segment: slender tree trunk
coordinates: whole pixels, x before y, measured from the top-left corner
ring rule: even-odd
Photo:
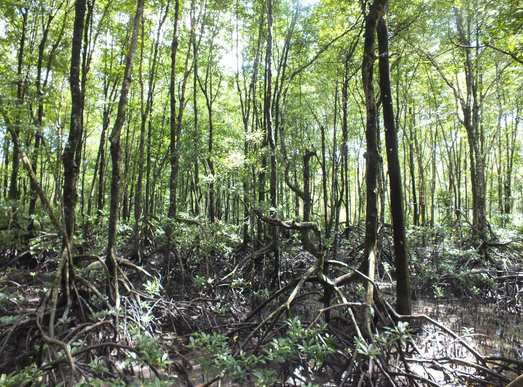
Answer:
[[[431,197],[431,207],[430,226],[433,227],[435,223],[435,203],[436,181],[437,172],[436,159],[436,148],[438,133],[438,126],[436,125],[435,129],[432,136],[431,167],[431,189],[430,193]]]
[[[418,208],[420,220],[419,225],[423,226],[427,226],[426,217],[426,177],[424,171],[423,165],[424,157],[424,153],[420,146],[420,140],[418,136],[414,135],[414,150],[415,148],[417,166],[419,179],[418,192]]]
[[[342,143],[341,148],[342,156],[342,182],[344,194],[345,212],[346,226],[348,226],[348,222],[350,218],[350,210],[349,195],[350,187],[348,179],[348,171],[349,167],[348,158],[348,113],[349,115],[348,106],[348,94],[349,72],[349,62],[350,56],[346,55],[343,81],[342,88]]]
[[[194,175],[191,181],[193,182],[191,194],[194,194],[194,214],[199,216],[200,210],[200,197],[199,174],[199,164],[200,154],[199,150],[200,144],[199,121],[198,89],[199,60],[198,56],[199,52],[199,45],[195,35],[193,33],[192,46],[192,54],[194,59],[193,72],[193,117],[194,121],[193,126],[193,133],[194,139],[193,143],[194,165]],[[208,200],[204,200],[204,216],[208,220],[209,212]],[[193,14],[191,16],[193,32],[194,30],[196,21],[194,6],[192,9]],[[190,180],[189,175],[186,180]],[[200,34],[201,37],[204,34]]]
[[[96,194],[96,207],[98,216],[102,213],[105,201],[105,184],[106,162],[106,141],[107,133],[109,129],[111,113],[113,112],[113,106],[117,94],[116,90],[119,83],[119,79],[111,80],[108,76],[104,80],[104,103],[102,115],[102,128],[93,177],[91,186],[91,190],[88,201],[88,206],[87,215],[92,215],[92,203],[95,196],[96,186],[98,187],[98,191]],[[112,69],[113,65],[112,57],[109,66],[109,71]],[[103,65],[107,66],[106,61]]]
[[[407,139],[408,143],[409,155],[409,168],[411,180],[412,191],[413,211],[414,211],[413,218],[413,222],[414,226],[419,226],[419,211],[417,194],[416,185],[415,166],[414,159],[414,149],[413,138],[415,135],[413,131],[413,127],[415,127],[415,116],[411,108],[409,108],[410,114],[412,118],[412,122],[409,126],[409,138]]]
[[[396,309],[399,314],[406,315],[411,315],[411,298],[409,264],[409,260],[404,213],[401,171],[399,159],[398,142],[393,110],[390,79],[388,36],[388,30],[385,15],[383,15],[378,24],[377,31],[379,50],[379,65],[380,83],[385,131],[386,148],[390,190],[390,202],[394,240],[395,261],[397,281],[397,302]]]
[[[471,180],[473,219],[473,224],[481,239],[486,240],[487,236],[486,199],[485,164],[485,156],[483,150],[483,135],[480,123],[480,117],[481,103],[478,97],[478,76],[477,59],[479,55],[476,48],[471,48],[472,46],[468,33],[470,29],[470,25],[465,26],[457,8],[455,10],[455,17],[459,42],[464,46],[465,53],[464,57],[466,90],[466,94],[465,98],[459,98],[463,115],[462,123],[467,133],[467,137],[469,146],[469,157],[471,176]],[[470,19],[466,21],[470,24]]]
[[[272,92],[272,75],[273,47],[273,0],[267,0],[267,33],[265,80],[264,111],[265,132],[267,136],[267,140],[270,150],[270,169],[269,188],[271,207],[276,210],[278,206],[277,199],[277,174],[276,151],[276,142],[273,124],[273,107],[271,103],[273,95]],[[280,262],[278,236],[278,231],[276,226],[269,226],[274,255],[274,274],[278,279],[280,271]]]
[[[329,217],[329,213],[328,200],[329,200],[327,187],[328,181],[327,169],[326,160],[326,144],[325,127],[322,125],[320,125],[321,137],[321,147],[322,151],[321,156],[322,163],[321,167],[322,171],[322,189],[324,220],[325,236],[327,240],[330,239]]]
[[[513,210],[512,203],[513,202],[512,195],[512,186],[514,158],[516,147],[517,128],[520,121],[519,106],[518,107],[516,115],[515,113],[516,119],[509,131],[507,123],[505,119],[506,149],[506,174],[503,193],[504,197],[504,214],[512,214]]]
[[[45,94],[44,89],[46,89],[49,77],[57,49],[63,37],[65,28],[66,19],[65,17],[60,31],[49,53],[45,78],[42,80],[43,72],[43,66],[45,50],[48,44],[48,40],[50,27],[58,10],[50,10],[46,21],[43,25],[42,38],[38,47],[37,74],[36,87],[38,96],[42,96]],[[39,153],[42,138],[41,134],[44,116],[44,98],[39,98],[36,118],[34,123],[36,127],[34,150],[32,157],[32,168],[35,174],[37,173]],[[31,179],[31,198],[29,206],[29,216],[31,219],[29,228],[33,230],[33,216],[36,212],[36,203],[38,195],[37,188],[34,182]]]
[[[137,9],[134,20],[131,40],[127,57],[126,62],[115,124],[110,137],[111,149],[112,171],[110,208],[107,255],[107,265],[112,275],[116,275],[116,253],[117,231],[120,202],[120,186],[122,161],[121,134],[125,119],[129,92],[132,79],[132,71],[138,40],[141,21],[143,13],[145,0],[138,0]],[[116,298],[117,307],[119,301]]]
[[[3,197],[4,199],[8,199],[9,186],[9,159],[10,155],[9,150],[9,142],[6,137],[5,139],[4,137],[4,145],[3,149],[4,159],[3,182]]]
[[[84,29],[86,9],[86,0],[77,0],[75,3],[75,18],[74,25],[70,73],[71,103],[71,118],[69,136],[62,157],[64,174],[63,191],[63,206],[65,233],[67,240],[63,242],[71,249],[73,245],[75,225],[75,212],[77,201],[77,182],[80,165],[79,165],[81,149],[81,142],[83,134],[83,94],[80,83],[81,57]]]
[[[142,21],[140,53],[139,72],[141,110],[140,119],[140,130],[138,150],[138,175],[136,178],[136,187],[134,197],[134,228],[133,232],[134,236],[134,251],[137,255],[137,261],[141,264],[141,250],[140,246],[141,236],[140,220],[142,212],[143,188],[144,155],[145,153],[145,135],[149,112],[148,102],[150,90],[148,91],[147,102],[144,101],[145,95],[143,76],[144,46],[145,35],[143,19]]]
[[[253,62],[253,67],[251,77],[249,84],[244,86],[243,94],[240,82],[240,64],[237,62],[236,77],[236,83],[242,109],[242,116],[245,136],[244,147],[244,155],[246,159],[251,148],[248,139],[251,132],[254,131],[257,123],[257,114],[256,97],[257,85],[256,81],[258,76],[262,44],[263,27],[264,16],[262,12],[259,17],[258,28],[257,44]],[[255,192],[251,184],[245,178],[243,183],[244,191],[244,213],[243,244],[247,247],[247,242],[251,239],[249,231],[249,223],[252,223],[253,218],[251,214],[249,203],[251,199],[251,190]],[[235,29],[237,34],[236,41],[236,48],[238,54],[239,47],[238,24]],[[248,176],[249,168],[248,163],[246,173]],[[257,244],[253,242],[253,250]]]
[[[168,216],[173,219],[177,213],[177,193],[179,165],[179,151],[181,131],[181,125],[179,121],[183,114],[184,96],[186,81],[188,75],[186,70],[185,78],[183,82],[182,91],[180,99],[178,115],[176,108],[177,103],[176,96],[176,62],[179,43],[178,36],[179,11],[180,7],[179,0],[175,0],[175,9],[173,35],[171,46],[171,63],[170,86],[170,162],[169,199],[169,205]],[[187,70],[188,55],[187,54],[186,65]]]
[[[330,235],[333,225],[335,225],[334,232],[335,234],[334,238],[336,238],[338,230],[340,209],[341,203],[343,201],[340,200],[343,195],[343,187],[341,187],[341,194],[339,190],[338,176],[339,170],[338,147],[337,142],[337,123],[339,103],[338,101],[339,95],[338,84],[336,84],[334,103],[334,114],[332,140],[332,149],[331,182],[330,205],[330,215],[326,229],[328,230]],[[336,243],[336,239],[333,242]],[[327,274],[326,270],[324,274]]]
[[[22,15],[22,28],[17,60],[18,60],[17,73],[18,78],[17,83],[17,100],[18,109],[20,109],[24,98],[24,84],[25,82],[23,74],[25,49],[25,45],[27,36],[27,24],[29,9],[23,6],[20,11]],[[21,144],[13,139],[12,164],[11,168],[10,185],[8,199],[13,200],[17,200],[20,198],[19,177],[18,175],[20,167],[20,156],[21,152],[20,147]],[[17,112],[16,127],[14,128],[18,137],[20,134],[20,127],[19,129],[20,120]]]
[[[145,212],[143,218],[143,223],[147,223],[148,199],[147,195],[145,202],[145,211],[143,211],[143,184],[144,166],[146,169],[146,174],[149,178],[150,167],[149,162],[144,163],[146,130],[148,126],[147,147],[147,160],[150,161],[151,123],[151,113],[153,108],[153,104],[156,85],[156,68],[159,51],[160,37],[161,31],[168,14],[170,2],[167,2],[164,13],[159,22],[155,40],[152,49],[153,54],[151,67],[147,87],[147,95],[145,95],[143,75],[144,45],[145,34],[144,27],[144,23],[142,23],[142,37],[139,80],[140,78],[141,100],[141,120],[139,150],[139,161],[138,176],[135,197],[135,215],[134,238],[134,248],[138,258],[138,262],[141,262],[141,249],[142,229],[141,224],[142,212]]]
[[[377,208],[378,176],[382,159],[378,149],[377,109],[373,81],[373,76],[375,56],[375,47],[377,26],[388,0],[375,0],[371,5],[365,21],[365,34],[362,70],[362,79],[366,105],[366,139],[367,149],[365,153],[367,171],[366,176],[366,215],[364,249],[364,261],[361,267],[370,279],[374,280],[377,243],[377,232],[378,212]],[[371,314],[370,310],[373,300],[373,284],[366,282],[367,291],[366,298],[367,309],[365,315],[364,324],[367,334],[371,335]]]
[[[209,133],[207,147],[208,154],[206,161],[210,173],[214,178],[215,172],[213,159],[214,135],[214,112],[213,105],[219,94],[221,81],[220,77],[216,86],[216,90],[213,95],[213,81],[214,69],[212,63],[212,59],[215,53],[214,49],[215,47],[214,39],[216,38],[218,31],[215,25],[211,33],[210,45],[204,81],[202,82],[197,73],[195,73],[195,83],[197,78],[205,100],[207,109],[209,130],[208,135]],[[219,218],[216,208],[218,207],[219,197],[215,198],[216,195],[214,181],[209,182],[208,194],[207,215],[210,223],[214,223],[215,218]],[[196,104],[196,82],[195,84],[195,106]],[[196,47],[194,56],[197,57],[196,51]]]
[[[107,105],[109,105],[106,100],[103,115],[102,132],[100,136],[99,151],[98,153],[99,157],[99,165],[98,188],[96,207],[99,215],[103,211],[105,200],[105,184],[106,162],[106,138],[110,123],[110,112],[113,110]],[[94,186],[94,177],[93,178],[93,188]]]

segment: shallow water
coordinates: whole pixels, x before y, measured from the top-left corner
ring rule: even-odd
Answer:
[[[506,313],[500,314],[492,304],[475,305],[473,301],[467,302],[460,300],[436,299],[418,299],[413,306],[413,312],[419,314],[425,314],[439,321],[458,334],[463,335],[468,334],[472,343],[479,352],[485,355],[500,356],[523,359],[523,318],[517,315]]]

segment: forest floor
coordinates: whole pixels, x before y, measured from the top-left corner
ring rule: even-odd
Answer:
[[[523,326],[518,320],[523,310],[521,286],[523,275],[521,254],[517,247],[505,246],[490,251],[488,265],[465,245],[449,249],[434,243],[412,245],[412,273],[414,316],[398,321],[381,301],[373,305],[373,334],[369,337],[359,334],[363,314],[364,287],[358,283],[345,285],[342,290],[348,304],[334,297],[330,309],[323,303],[321,286],[312,279],[305,282],[294,301],[275,319],[274,312],[289,299],[297,280],[303,278],[316,259],[302,249],[295,239],[282,241],[280,274],[271,274],[272,256],[251,260],[249,250],[216,249],[208,256],[189,255],[179,256],[160,245],[151,245],[140,264],[152,277],[128,269],[124,272],[135,289],[122,297],[121,312],[117,317],[103,308],[101,301],[87,289],[81,289],[81,297],[73,306],[74,311],[66,321],[58,320],[54,326],[58,337],[68,345],[76,366],[76,386],[140,386],[208,386],[212,385],[271,386],[407,386],[449,386],[454,385],[503,386],[523,372]],[[42,342],[35,324],[35,315],[46,294],[56,269],[56,257],[49,251],[37,258],[28,251],[4,251],[1,256],[2,268],[0,280],[0,386],[58,385],[70,375],[64,353]],[[394,305],[395,282],[390,240],[383,237],[377,266],[376,289],[385,302]],[[361,237],[342,238],[336,258],[349,267],[356,267],[361,252]],[[88,279],[100,289],[105,286],[102,272],[93,271]]]

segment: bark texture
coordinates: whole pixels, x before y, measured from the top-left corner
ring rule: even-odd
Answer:
[[[75,16],[72,43],[72,48],[70,74],[70,84],[72,104],[71,105],[71,114],[69,136],[63,152],[62,158],[64,170],[63,195],[63,206],[65,233],[66,240],[63,244],[68,244],[72,247],[74,237],[75,221],[75,212],[77,200],[77,182],[80,168],[81,154],[81,143],[83,131],[83,95],[80,83],[81,58],[84,28],[85,22],[86,4],[86,0],[77,0],[75,3]]]

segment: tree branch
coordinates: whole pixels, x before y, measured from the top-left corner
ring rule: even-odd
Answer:
[[[271,218],[264,215],[260,209],[253,207],[252,208],[254,212],[260,219],[269,224],[278,227],[286,229],[297,230],[311,230],[318,231],[318,223],[310,221],[305,222],[287,221],[283,221],[277,218]]]

